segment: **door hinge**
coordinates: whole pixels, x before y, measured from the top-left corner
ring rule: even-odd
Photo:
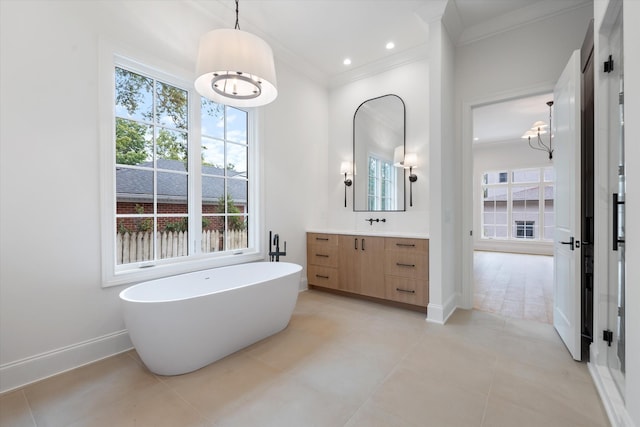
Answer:
[[[624,92],[620,92],[619,95],[619,105],[624,105]]]
[[[604,71],[605,73],[609,73],[613,71],[614,67],[614,62],[611,55],[610,54],[608,60],[604,62]]]
[[[473,236],[473,232],[471,229],[469,232],[470,237],[471,236]]]
[[[613,339],[613,332],[609,330],[603,330],[603,340],[608,342],[608,346],[610,347],[612,343]]]

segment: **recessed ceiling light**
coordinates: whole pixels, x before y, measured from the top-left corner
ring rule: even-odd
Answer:
[[[390,50],[394,48],[395,46],[395,44],[391,41],[386,44],[386,49]]]
[[[351,63],[351,59],[347,58],[345,60],[344,58],[343,64],[346,65],[350,65]]]

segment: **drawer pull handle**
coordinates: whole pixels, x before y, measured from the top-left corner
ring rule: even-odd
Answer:
[[[410,244],[396,243],[397,246],[402,247],[414,247],[417,245],[413,244]]]
[[[316,240],[321,241],[329,241],[329,238],[316,237]]]
[[[331,278],[329,276],[325,276],[317,274],[316,273],[316,278],[325,279],[327,279]]]
[[[400,288],[396,288],[396,291],[401,292],[415,294],[415,290],[409,290]]]
[[[316,257],[320,257],[329,258],[329,255],[323,254],[315,254]]]
[[[414,268],[415,266],[415,264],[408,264],[400,263],[396,263],[397,266],[402,267],[409,267]]]

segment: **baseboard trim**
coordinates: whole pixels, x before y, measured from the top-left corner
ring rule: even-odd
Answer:
[[[588,368],[606,412],[612,427],[635,427],[635,426],[626,408],[623,400],[613,380],[609,374],[606,367],[592,363],[587,363]]]
[[[133,346],[126,329],[82,342],[5,364],[0,366],[0,393],[4,393],[70,370],[83,366],[114,355],[130,350]]]
[[[308,290],[308,281],[306,276],[304,276],[300,278],[299,289],[300,292],[307,290]]]
[[[444,305],[435,304],[430,302],[427,309],[427,322],[439,324],[445,324],[448,319],[453,313],[457,307],[456,303],[460,296],[460,293],[455,293],[448,298]]]

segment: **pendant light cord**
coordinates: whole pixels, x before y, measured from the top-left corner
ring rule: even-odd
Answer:
[[[236,29],[240,30],[239,19],[239,0],[235,0],[236,8],[235,13],[236,11],[236,16],[235,29]]]

